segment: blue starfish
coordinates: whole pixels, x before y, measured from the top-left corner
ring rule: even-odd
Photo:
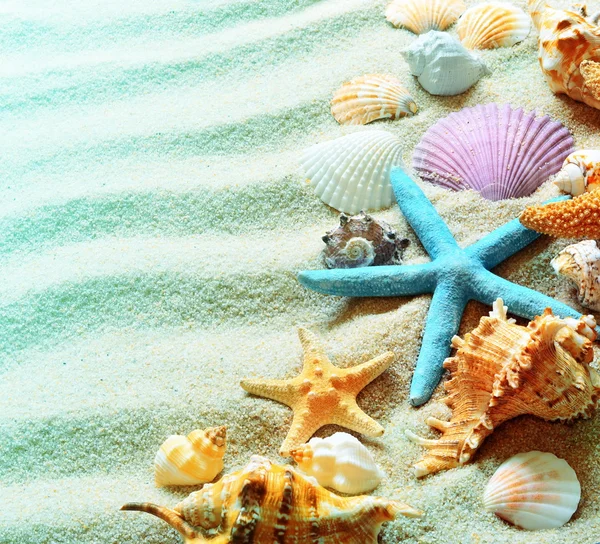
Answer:
[[[425,403],[430,398],[444,371],[443,362],[450,354],[452,338],[458,331],[464,309],[468,301],[473,299],[490,306],[497,298],[501,297],[512,313],[531,320],[548,306],[556,315],[579,318],[580,314],[570,307],[538,292],[512,283],[494,274],[490,270],[538,238],[539,234],[522,226],[517,218],[495,230],[464,250],[459,247],[445,223],[417,184],[400,167],[392,170],[391,181],[398,205],[433,261],[425,264],[308,271],[299,273],[299,280],[304,286],[325,294],[355,297],[381,297],[414,295],[433,293],[423,337],[421,350],[416,365],[411,386],[410,401],[415,406]]]

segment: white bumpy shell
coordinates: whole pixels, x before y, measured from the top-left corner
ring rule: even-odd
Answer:
[[[483,61],[475,54],[469,51],[455,38],[444,32],[431,31],[422,35],[415,41],[402,53],[409,66],[412,75],[417,76],[422,87],[432,95],[451,96],[461,94],[470,88],[482,77],[490,73]]]
[[[300,471],[315,478],[320,485],[331,488],[340,492],[353,495],[368,492],[376,488],[385,475],[376,464],[371,454],[360,441],[348,433],[340,432],[324,439],[315,437],[305,444],[291,451],[292,456],[298,464]]]
[[[530,530],[541,530],[561,527],[569,521],[576,510],[581,497],[581,488],[575,472],[567,462],[550,453],[534,451],[516,455],[503,463],[497,470],[486,486],[484,494],[484,505],[487,510],[523,529]]]
[[[339,211],[355,215],[361,210],[377,210],[388,207],[395,201],[390,181],[390,172],[393,167],[402,166],[402,146],[399,139],[386,131],[378,130],[366,130],[312,146],[304,151],[300,162],[317,194],[323,202]]]

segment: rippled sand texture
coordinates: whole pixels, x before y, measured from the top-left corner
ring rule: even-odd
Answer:
[[[534,36],[514,48],[482,52],[493,73],[464,96],[433,99],[416,85],[399,53],[416,36],[389,26],[383,15],[385,2],[366,0],[287,0],[227,2],[223,0],[33,1],[5,0],[0,6],[0,543],[178,543],[175,532],[151,516],[117,510],[126,501],[150,500],[171,506],[191,490],[157,490],[153,485],[152,458],[167,435],[226,423],[230,439],[224,470],[238,469],[256,452],[280,461],[277,452],[291,421],[291,410],[274,402],[248,396],[238,385],[243,377],[290,377],[299,370],[301,353],[295,326],[307,326],[322,336],[334,363],[353,366],[391,348],[398,355],[393,367],[360,394],[359,405],[387,428],[383,438],[365,441],[389,476],[375,493],[395,497],[427,512],[422,520],[400,520],[385,527],[381,543],[515,543],[590,544],[600,541],[600,418],[567,426],[525,418],[507,423],[486,442],[474,464],[416,482],[406,469],[421,456],[421,448],[404,439],[405,428],[426,435],[425,417],[446,415],[439,387],[433,400],[419,411],[409,408],[406,395],[430,297],[352,300],[318,295],[302,288],[295,279],[297,270],[320,267],[321,235],[336,223],[338,215],[319,201],[296,168],[301,148],[363,128],[340,127],[329,113],[328,101],[342,82],[371,71],[394,74],[406,83],[421,109],[417,117],[372,125],[395,133],[403,140],[405,162],[426,128],[451,111],[489,101],[507,102],[549,114],[572,128],[578,146],[600,147],[599,112],[551,94],[538,66]],[[515,530],[482,509],[481,496],[486,480],[509,455],[535,448],[567,458],[582,480],[583,500],[574,520],[562,529],[533,535]],[[525,205],[556,193],[547,185],[538,194],[521,201],[490,203],[471,193],[452,194],[433,188],[425,189],[461,244],[467,245],[518,214]],[[568,243],[542,240],[499,267],[501,275],[575,305],[574,291],[553,276],[548,260]],[[407,262],[424,262],[426,254],[394,207],[379,214],[413,242],[406,254]],[[487,308],[472,303],[463,322],[463,332],[473,327]]]

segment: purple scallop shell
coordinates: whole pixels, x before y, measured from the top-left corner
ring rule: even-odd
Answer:
[[[451,114],[428,129],[415,149],[413,156],[413,167],[422,179],[443,187],[454,190],[474,189],[489,201],[528,196],[552,175],[559,171],[565,158],[574,150],[572,136],[562,124],[551,120],[548,116],[536,117],[534,113],[525,114],[522,109],[513,109],[508,105],[490,103],[460,110]]]

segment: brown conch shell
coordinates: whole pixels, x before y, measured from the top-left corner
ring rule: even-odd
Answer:
[[[539,32],[539,58],[540,64],[552,91],[557,94],[563,93],[578,101],[600,109],[600,28],[596,23],[596,18],[587,18],[586,4],[574,4],[572,10],[561,10],[552,8],[545,0],[528,0],[529,10],[534,24]]]
[[[443,433],[438,440],[426,440],[407,431],[409,438],[430,450],[414,467],[415,476],[420,477],[467,463],[488,435],[503,422],[518,416],[528,414],[552,421],[568,421],[578,417],[589,417],[600,395],[600,375],[588,365],[593,359],[592,342],[596,339],[595,322],[593,316],[584,316],[577,320],[570,318],[562,319],[553,315],[550,308],[523,328],[507,317],[507,309],[500,298],[494,304],[489,317],[482,317],[477,328],[463,338],[453,337],[453,347],[457,349],[456,355],[447,359],[443,365],[451,372],[451,379],[444,384],[448,395],[443,401],[453,410],[450,421],[446,422],[428,417],[427,424]]]
[[[405,238],[398,238],[396,231],[384,221],[375,219],[363,211],[356,215],[350,217],[342,213],[339,218],[341,224],[321,238],[327,244],[323,252],[327,268],[351,268],[371,266],[401,264],[403,250],[409,245],[409,240]]]
[[[241,470],[227,475],[214,484],[208,484],[190,495],[173,509],[149,503],[127,503],[121,509],[147,512],[161,518],[181,533],[186,544],[224,544],[228,543],[253,544],[277,543],[282,544],[376,544],[378,534],[383,523],[394,519],[400,514],[411,517],[419,517],[422,513],[402,503],[378,497],[364,496],[345,498],[336,495],[301,475],[288,465],[283,466],[274,464],[264,457],[253,456],[249,464]]]

